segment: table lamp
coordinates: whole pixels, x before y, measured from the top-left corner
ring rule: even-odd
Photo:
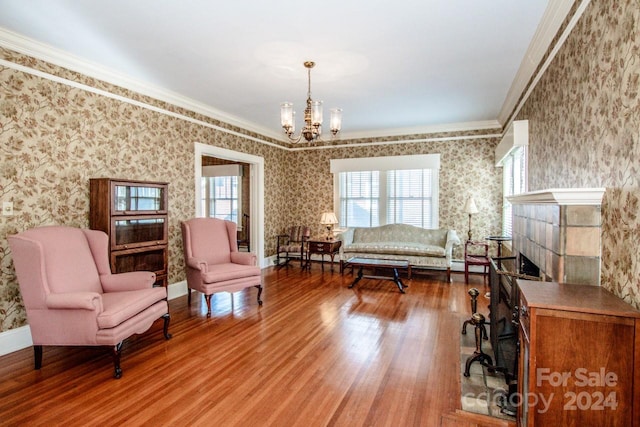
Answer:
[[[464,211],[469,215],[469,219],[468,240],[471,241],[472,239],[471,220],[472,214],[478,213],[479,211],[477,207],[473,198],[474,197],[469,197],[464,207]]]
[[[332,230],[334,225],[338,223],[337,217],[336,217],[335,213],[331,212],[327,212],[322,214],[320,223],[323,225],[326,225],[327,231],[327,235],[326,239],[328,240],[332,240],[333,238],[333,234]]]

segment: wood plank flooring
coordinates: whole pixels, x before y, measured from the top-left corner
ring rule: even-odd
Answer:
[[[410,287],[402,295],[393,282],[365,278],[352,290],[347,288],[354,277],[314,265],[309,273],[297,267],[264,269],[263,307],[257,306],[255,288],[234,294],[219,293],[212,298],[212,317],[208,320],[201,296],[194,293],[190,309],[184,296],[170,301],[172,340],[164,341],[160,320],[148,332],[125,341],[122,358],[123,377],[113,380],[111,358],[104,350],[92,348],[45,347],[42,370],[34,372],[31,348],[0,357],[0,425],[52,425],[291,426],[440,426],[441,416],[460,409],[459,323],[470,314],[467,289],[474,285],[484,292],[481,277],[474,277],[472,285],[464,285],[462,274],[454,274],[452,285],[441,281],[443,274],[414,274],[412,280],[404,280]]]

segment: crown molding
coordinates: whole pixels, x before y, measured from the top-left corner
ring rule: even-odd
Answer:
[[[560,27],[565,20],[571,9],[575,0],[558,0],[556,1],[550,1],[547,7],[522,61],[520,67],[508,92],[502,107],[498,115],[498,120],[501,124],[505,125],[511,114],[515,109],[517,104],[527,85],[531,79],[542,59],[549,48]]]
[[[108,68],[49,45],[24,36],[4,28],[0,26],[0,46],[11,50],[109,83],[185,109],[245,130],[285,143],[290,142],[283,133],[240,118],[169,90],[132,78],[125,74]],[[464,122],[380,130],[340,133],[340,139],[344,140],[389,137],[450,132],[461,132],[492,129],[501,129],[503,121],[495,120]],[[522,92],[512,95],[514,104]],[[545,13],[545,18],[549,13],[549,9],[555,9],[550,5]],[[562,0],[558,3],[571,3],[570,0]],[[513,111],[503,105],[503,110]],[[524,82],[522,86],[529,80],[521,77]],[[515,81],[510,91],[514,91]],[[541,24],[536,35],[540,32]]]
[[[438,133],[451,132],[460,132],[493,129],[501,129],[502,127],[497,120],[488,120],[484,121],[463,122],[402,128],[390,129],[386,129],[375,131],[352,132],[348,133],[340,133],[340,139],[344,140],[370,138],[389,137]]]
[[[511,204],[543,204],[566,205],[601,205],[606,188],[556,188],[525,193],[507,197]]]
[[[0,27],[0,46],[44,61],[136,92],[203,115],[208,117],[245,130],[286,142],[281,134],[229,114],[205,104],[179,94],[130,77],[124,74],[71,54],[62,50]]]

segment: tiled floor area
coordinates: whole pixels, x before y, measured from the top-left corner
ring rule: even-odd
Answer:
[[[473,325],[468,325],[466,335],[460,334],[461,340],[460,370],[461,386],[461,399],[462,409],[466,411],[488,415],[506,420],[515,421],[515,417],[503,414],[498,404],[507,392],[507,386],[502,373],[490,373],[487,368],[482,366],[479,362],[475,362],[471,365],[469,378],[464,376],[465,364],[468,357],[472,356],[475,350],[475,334]],[[482,350],[494,359],[492,350],[490,340],[483,340],[482,345]],[[486,325],[489,336],[489,325]]]

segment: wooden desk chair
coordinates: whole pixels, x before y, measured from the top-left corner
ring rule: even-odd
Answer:
[[[246,248],[247,252],[251,252],[250,249],[250,227],[249,214],[243,213],[241,222],[242,230],[238,232],[237,246],[239,250],[242,248]]]
[[[489,256],[489,244],[486,242],[481,242],[467,241],[465,244],[465,253],[464,257],[465,263],[465,283],[468,284],[469,270],[469,266],[483,266],[483,283],[485,283],[488,276],[490,263]]]
[[[308,248],[308,243],[311,233],[310,228],[306,226],[293,226],[286,229],[286,234],[277,235],[277,253],[276,266],[281,267],[287,265],[291,259],[299,259],[301,267],[305,265]],[[284,263],[281,263],[280,259],[284,259]]]

